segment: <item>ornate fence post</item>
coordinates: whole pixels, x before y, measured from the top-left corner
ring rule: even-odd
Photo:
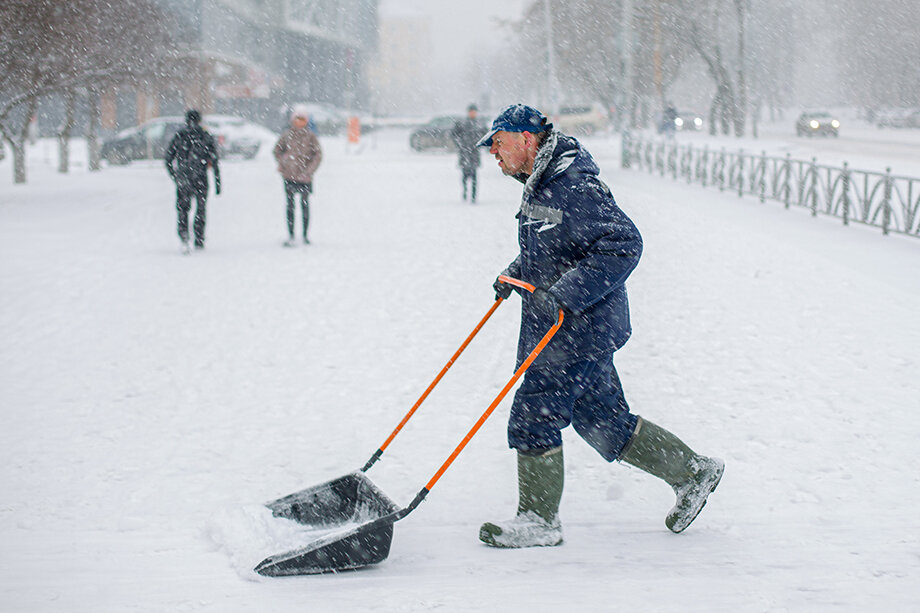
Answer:
[[[889,233],[889,229],[891,214],[891,198],[893,182],[891,175],[891,168],[887,166],[885,181],[883,207],[883,217],[882,224],[883,234],[886,235]]]
[[[700,157],[698,164],[698,176],[701,176],[701,184],[703,187],[707,187],[709,173],[708,168],[709,153],[708,150],[708,144],[706,144]]]
[[[811,210],[813,218],[817,216],[817,204],[818,198],[817,187],[819,179],[817,171],[816,157],[813,157],[808,171],[811,181],[808,196],[811,200]]]
[[[744,186],[744,171],[745,157],[743,148],[739,149],[737,164],[736,163],[737,170],[738,192],[738,196],[741,197],[743,196]]]
[[[679,146],[675,143],[670,143],[668,146],[668,154],[667,158],[668,162],[668,169],[672,175],[672,179],[676,180],[678,176],[678,166]]]
[[[842,210],[843,224],[848,226],[849,218],[849,193],[850,173],[848,167],[848,162],[843,162],[842,181],[842,191],[843,205]]]
[[[760,200],[761,204],[765,203],[766,179],[767,167],[766,151],[762,149],[762,153],[760,163],[759,178]]]
[[[787,152],[784,165],[785,171],[785,194],[784,203],[786,209],[790,209],[791,191],[791,154]]]
[[[656,151],[656,167],[659,171],[660,176],[663,177],[666,171],[666,144],[663,142],[657,146]]]

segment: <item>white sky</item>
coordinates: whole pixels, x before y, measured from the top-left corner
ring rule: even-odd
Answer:
[[[431,28],[436,44],[436,56],[441,57],[449,57],[456,58],[458,54],[468,55],[478,48],[488,47],[491,38],[500,35],[495,27],[494,18],[509,19],[521,17],[524,7],[530,0],[380,0],[380,14],[382,18],[397,16],[409,16],[430,17]]]

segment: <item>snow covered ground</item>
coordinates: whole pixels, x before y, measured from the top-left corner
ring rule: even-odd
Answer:
[[[406,131],[368,136],[360,153],[328,138],[315,187],[310,247],[284,249],[283,191],[266,147],[254,161],[228,160],[223,167],[224,194],[210,200],[207,250],[185,257],[178,253],[171,184],[158,161],[88,173],[80,159],[67,177],[55,173],[54,146],[44,140],[31,150],[28,185],[12,185],[9,156],[0,166],[0,611],[619,611],[908,611],[920,604],[920,480],[916,452],[920,429],[920,241],[743,198],[618,167],[618,139],[587,139],[622,207],[635,219],[647,242],[643,260],[629,283],[635,336],[616,359],[633,411],[671,429],[699,451],[726,459],[727,475],[690,530],[674,536],[662,524],[674,497],[666,485],[627,466],[606,464],[571,431],[566,433],[565,546],[504,552],[479,545],[478,524],[512,514],[516,498],[514,457],[505,444],[506,399],[420,507],[396,525],[391,555],[379,566],[353,573],[280,579],[259,578],[250,567],[295,540],[259,515],[260,503],[356,469],[373,453],[492,303],[491,281],[515,254],[515,213],[521,189],[484,156],[479,204],[460,201],[459,173],[451,156],[410,152]],[[513,299],[501,308],[373,469],[370,477],[401,506],[410,502],[512,374],[519,304]],[[844,132],[838,142],[897,172],[915,175],[920,137],[898,146],[857,147]]]

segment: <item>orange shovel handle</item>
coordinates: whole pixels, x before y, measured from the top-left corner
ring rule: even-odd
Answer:
[[[506,275],[499,275],[498,280],[504,283],[519,287],[528,291],[532,293],[535,291],[536,287],[533,285],[518,279],[513,278]]]
[[[430,491],[435,484],[485,422],[518,380],[526,371],[562,325],[564,317],[563,312],[560,308],[556,323],[550,328],[489,406],[473,426],[468,433],[426,485],[423,491]],[[529,284],[507,277],[507,282],[516,281],[515,285],[528,289]]]
[[[501,391],[425,487],[417,500],[411,507],[414,508],[440,478],[504,398],[517,381],[525,372],[562,325],[565,316],[560,308],[557,321],[538,343]],[[386,449],[415,413],[421,405],[503,301],[502,297],[497,297],[494,303],[446,364],[380,447],[367,462],[360,471],[365,472],[376,463]],[[536,289],[532,284],[504,275],[499,275],[498,280],[532,292]]]
[[[477,325],[438,374],[428,387],[422,394],[386,440],[380,447],[380,453],[385,450],[417,410],[465,349],[492,315],[501,303],[502,299],[498,298],[486,314]]]

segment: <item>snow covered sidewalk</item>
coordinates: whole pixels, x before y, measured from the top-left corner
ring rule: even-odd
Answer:
[[[397,524],[390,559],[367,571],[303,578],[265,580],[247,572],[251,506],[358,468],[380,444],[492,302],[491,280],[514,257],[519,184],[500,175],[492,159],[484,155],[479,204],[462,203],[455,158],[412,153],[405,132],[371,135],[362,153],[348,153],[343,140],[327,139],[312,198],[311,245],[285,250],[283,189],[267,149],[253,162],[228,160],[222,168],[224,194],[210,199],[207,249],[187,257],[178,254],[171,183],[159,162],[61,176],[35,152],[27,186],[10,185],[9,157],[0,167],[0,609],[14,611],[465,611],[532,610],[747,611],[908,610],[920,600],[920,472],[916,469],[920,354],[920,241],[836,222],[618,167],[617,140],[587,140],[621,206],[634,218],[646,241],[644,257],[629,284],[635,335],[616,360],[633,411],[668,427],[700,451],[726,459],[726,477],[697,521],[684,535],[671,535],[662,523],[674,496],[664,484],[625,466],[606,464],[571,432],[566,432],[565,546],[551,549],[496,551],[477,543],[478,524],[512,514],[516,495],[513,455],[505,445],[506,400],[415,513]],[[512,373],[519,304],[504,305],[370,474],[396,502],[408,504]]]

